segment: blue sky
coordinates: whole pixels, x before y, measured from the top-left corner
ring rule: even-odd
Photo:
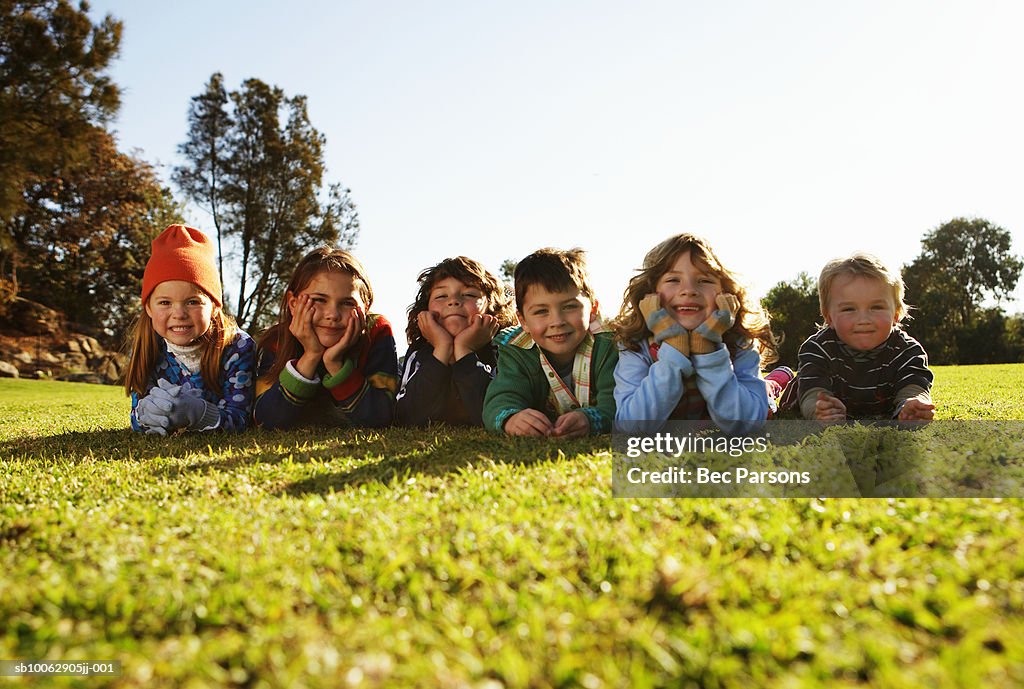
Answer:
[[[1024,253],[1024,92],[1017,84],[1024,59],[1024,5],[1014,2],[638,2],[439,2],[263,2],[133,2],[114,0],[92,3],[93,18],[109,13],[125,21],[123,50],[111,73],[125,91],[117,128],[121,145],[157,165],[166,180],[186,134],[188,102],[218,70],[232,89],[251,76],[308,97],[311,122],[326,136],[327,179],[350,186],[363,226],[356,253],[367,266],[376,295],[375,307],[403,331],[418,271],[446,257],[467,254],[497,272],[503,258],[520,258],[536,248],[581,246],[589,251],[592,272],[606,316],[617,312],[625,284],[647,250],[669,235],[688,230],[708,237],[726,265],[744,276],[757,295],[804,270],[815,276],[827,259],[863,248],[898,266],[918,255],[922,233],[956,216],[982,216],[1012,232],[1016,253]],[[213,229],[195,208],[189,220],[203,229]],[[1024,286],[1011,310],[1023,309]]]

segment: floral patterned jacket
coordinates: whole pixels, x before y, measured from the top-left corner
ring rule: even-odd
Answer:
[[[162,378],[175,385],[181,385],[187,382],[195,389],[200,390],[202,399],[218,406],[220,419],[216,429],[238,432],[247,429],[250,423],[254,389],[254,373],[256,357],[256,348],[253,339],[240,330],[234,341],[224,349],[221,366],[220,389],[214,390],[208,389],[200,371],[190,374],[167,349],[163,339],[159,338],[161,351],[157,364],[147,383],[147,392],[157,385],[157,381]],[[139,423],[136,411],[140,396],[132,392],[131,426],[134,431],[145,431],[146,427]]]

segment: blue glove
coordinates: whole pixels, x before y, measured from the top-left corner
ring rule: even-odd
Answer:
[[[170,402],[152,393],[158,389],[154,387],[150,394],[139,400],[136,406],[136,418],[147,434],[167,435],[168,430],[173,430],[173,423],[169,416],[172,406]]]
[[[182,386],[169,383],[166,379],[158,379],[157,385],[150,389],[149,395],[158,399],[163,400],[172,404],[181,392]]]
[[[193,388],[187,383],[179,388],[176,395],[170,399],[172,405],[168,414],[172,423],[175,428],[185,427],[194,430],[206,430],[217,426],[220,419],[218,407],[202,399],[200,391]]]

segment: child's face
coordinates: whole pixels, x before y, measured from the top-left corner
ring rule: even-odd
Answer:
[[[563,366],[573,361],[576,351],[586,336],[589,328],[592,305],[590,300],[581,294],[577,288],[556,292],[549,292],[541,285],[535,284],[528,287],[523,300],[522,310],[517,312],[522,327],[544,351],[554,365]]]
[[[439,322],[451,336],[455,337],[469,326],[470,318],[485,311],[486,302],[481,289],[474,287],[470,287],[453,277],[448,277],[436,282],[430,290],[428,302],[428,311],[436,315]]]
[[[859,351],[871,350],[884,342],[890,335],[896,323],[895,306],[891,288],[879,279],[863,276],[841,275],[833,279],[827,314],[823,314],[828,325],[835,329],[839,338],[847,345]]]
[[[173,280],[160,283],[154,289],[145,306],[146,311],[152,321],[155,332],[169,342],[179,346],[188,346],[208,331],[212,320],[214,305],[209,296],[195,285],[186,281]]]
[[[352,274],[341,271],[324,271],[319,273],[296,295],[289,293],[288,298],[289,308],[294,315],[299,296],[309,295],[314,310],[313,326],[321,345],[326,348],[330,348],[340,340],[346,326],[356,309],[365,314],[365,306]]]
[[[699,326],[709,317],[716,306],[715,297],[722,292],[721,280],[713,274],[706,271],[691,260],[691,253],[687,251],[679,255],[674,264],[658,280],[655,287],[664,308],[675,317],[678,323],[688,330],[692,330]]]

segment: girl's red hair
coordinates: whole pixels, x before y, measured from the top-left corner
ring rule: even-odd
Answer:
[[[129,362],[124,375],[124,383],[126,394],[136,393],[141,396],[148,394],[150,380],[160,356],[159,336],[154,330],[152,320],[143,306],[139,316],[131,327],[127,341],[130,348]],[[221,364],[224,349],[233,342],[237,335],[238,328],[234,320],[223,312],[221,308],[214,305],[209,329],[200,339],[204,347],[200,365],[201,374],[206,387],[211,390],[219,390],[223,383],[221,379],[223,371]]]

